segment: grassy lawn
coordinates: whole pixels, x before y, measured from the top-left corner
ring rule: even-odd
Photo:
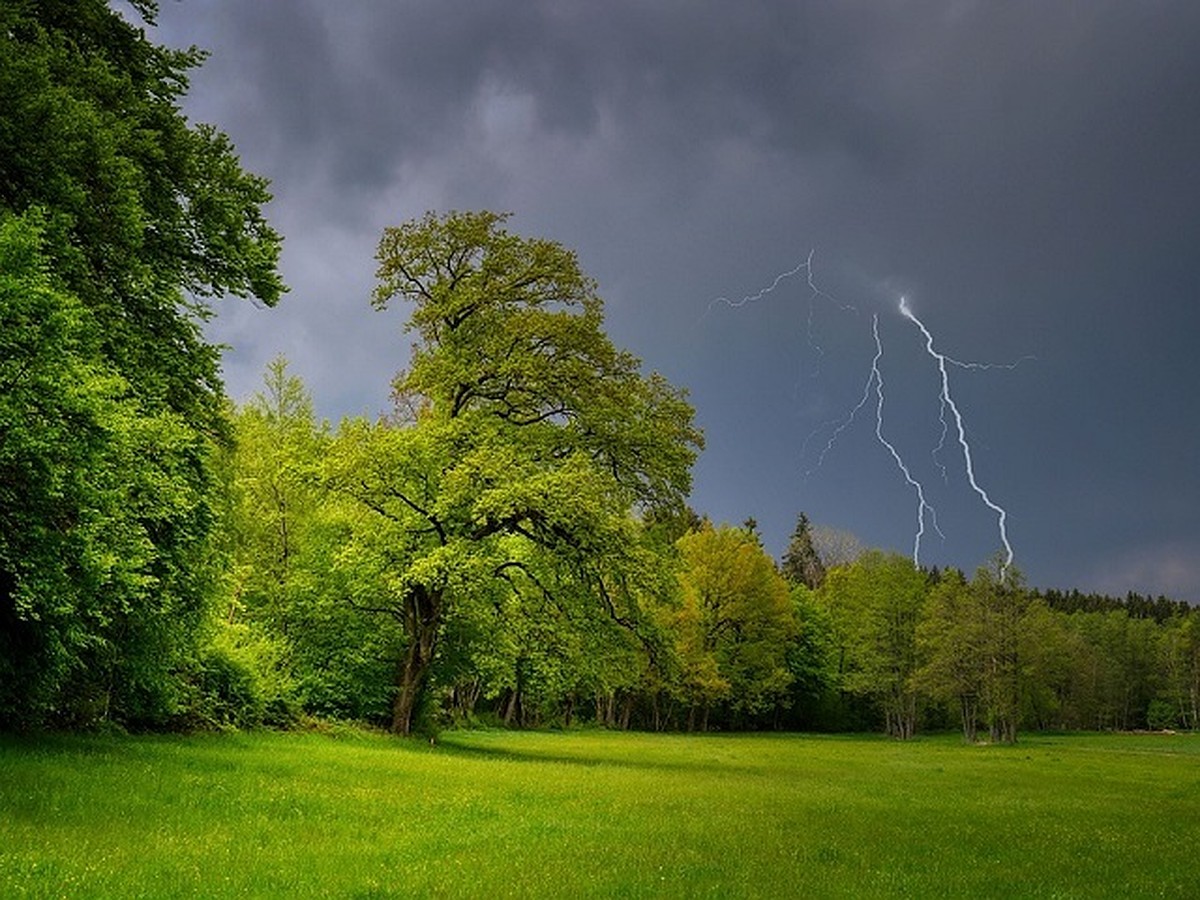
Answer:
[[[1015,747],[963,747],[955,737],[923,738],[905,745],[865,736],[670,736],[597,732],[521,733],[479,731],[445,733],[437,747],[356,732],[177,737],[0,738],[0,896],[113,896],[764,896],[1196,896],[1200,872],[1200,736],[1027,736]]]

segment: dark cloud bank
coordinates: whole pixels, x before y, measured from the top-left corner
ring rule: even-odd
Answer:
[[[157,39],[211,49],[210,63],[194,77],[188,113],[228,130],[250,168],[273,179],[272,218],[286,235],[285,270],[293,291],[274,312],[226,303],[212,333],[230,346],[226,370],[234,396],[252,393],[267,359],[285,352],[331,418],[382,409],[390,376],[408,356],[401,315],[369,311],[373,247],[381,229],[434,209],[511,209],[513,229],[554,238],[575,249],[607,298],[610,333],[676,382],[688,386],[710,444],[697,470],[695,505],[721,520],[756,516],[773,551],[781,548],[798,512],[906,553],[912,547],[916,500],[874,435],[873,400],[814,472],[828,428],[860,399],[873,350],[869,317],[880,314],[888,435],[929,487],[946,538],[926,537],[922,561],[973,569],[999,547],[995,518],[965,484],[960,459],[946,451],[946,481],[929,453],[938,440],[936,377],[917,333],[896,311],[904,293],[947,353],[962,359],[1022,363],[1015,370],[953,371],[980,482],[1007,511],[1017,560],[1033,585],[1166,593],[1200,602],[1200,440],[1195,363],[1200,317],[1200,4],[1103,2],[562,2],[163,2]],[[813,281],[858,314],[812,294],[802,272],[737,310],[712,299],[748,297],[813,252]]]

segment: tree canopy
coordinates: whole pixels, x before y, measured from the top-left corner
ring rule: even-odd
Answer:
[[[588,598],[634,629],[639,618],[635,574],[645,570],[634,509],[681,508],[690,486],[690,466],[702,441],[683,393],[657,375],[642,375],[638,359],[614,347],[602,329],[602,302],[570,251],[551,241],[521,237],[504,230],[505,215],[480,212],[433,215],[385,231],[381,240],[375,305],[382,310],[398,299],[413,304],[409,327],[418,337],[410,367],[394,380],[398,406],[412,417],[345,429],[330,455],[329,482],[368,512],[355,545],[388,572],[386,596],[363,601],[402,622],[408,642],[397,691],[393,728],[410,731],[444,627],[483,581],[499,579],[513,590],[552,593],[558,602]]]
[[[0,140],[0,208],[19,213],[35,207],[46,214],[45,251],[54,275],[92,311],[100,328],[103,353],[146,402],[169,407],[207,430],[220,430],[219,351],[204,341],[198,322],[210,312],[204,298],[228,293],[275,305],[284,288],[277,269],[281,238],[266,222],[260,209],[270,199],[265,180],[242,170],[228,137],[208,125],[191,125],[178,106],[188,86],[187,73],[205,57],[198,49],[174,50],[150,43],[143,31],[111,10],[102,0],[41,0],[5,4],[0,10],[0,95],[5,98]],[[152,17],[158,4],[143,1],[136,8]]]
[[[797,636],[799,625],[786,582],[749,530],[707,526],[678,540],[683,567],[680,577],[684,590],[675,628],[683,677],[683,690],[693,718],[698,710],[706,721],[711,708],[721,702],[745,722],[785,701],[793,679],[788,667],[789,642]]]

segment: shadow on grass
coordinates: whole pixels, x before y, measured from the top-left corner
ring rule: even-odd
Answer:
[[[110,734],[98,733],[29,732],[0,734],[0,763],[7,757],[41,758],[48,761],[76,758],[115,763],[143,760],[159,765],[202,766],[209,768],[232,768],[247,745],[240,733],[205,733],[191,734],[169,733]]]
[[[757,773],[762,771],[763,766],[731,758],[694,759],[694,752],[689,753],[690,758],[685,761],[641,757],[557,752],[552,748],[533,747],[517,748],[510,746],[481,746],[461,739],[460,735],[452,733],[440,736],[436,749],[447,755],[480,760],[491,760],[533,764],[551,764],[593,769],[602,768],[653,771],[732,773],[736,772]]]

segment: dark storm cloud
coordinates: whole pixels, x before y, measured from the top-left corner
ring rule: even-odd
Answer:
[[[269,135],[282,156],[321,164],[340,187],[376,188],[393,177],[397,158],[460,152],[466,121],[487,84],[533,97],[539,128],[586,138],[606,117],[649,163],[690,163],[695,151],[730,139],[760,142],[790,154],[823,152],[866,161],[890,159],[902,148],[902,124],[887,101],[887,72],[876,71],[874,45],[897,38],[894,22],[879,21],[873,32],[855,27],[867,15],[807,11],[799,4],[750,4],[735,10],[724,4],[561,3],[517,4],[498,2],[472,4],[468,13],[440,1],[389,5],[308,3],[206,4],[208,33],[220,37],[212,65],[222,71],[202,76],[238,100],[232,130],[252,125]],[[186,40],[180,9],[166,9],[162,18],[178,41]]]
[[[1200,4],[1156,2],[622,2],[254,2],[195,0],[162,5],[160,39],[209,47],[212,61],[195,76],[189,111],[228,130],[249,166],[274,180],[273,217],[287,236],[284,265],[294,291],[275,313],[229,307],[218,324],[232,392],[245,395],[272,354],[286,351],[331,415],[377,407],[405,353],[398,317],[383,328],[365,309],[378,230],[431,208],[511,208],[516,230],[551,236],[575,248],[607,296],[611,333],[673,379],[690,386],[710,447],[697,471],[697,504],[721,520],[756,515],[777,550],[799,510],[888,546],[909,547],[913,499],[862,422],[814,476],[801,452],[813,430],[857,401],[871,350],[865,322],[818,303],[813,320],[822,354],[807,339],[808,296],[801,279],[744,309],[708,308],[713,296],[750,294],[816,249],[820,284],[867,312],[880,311],[895,406],[894,434],[932,474],[925,408],[904,396],[903,387],[929,384],[918,341],[893,312],[899,291],[908,292],[948,353],[996,362],[1035,355],[1018,369],[959,379],[982,477],[1009,508],[1018,558],[1036,584],[1169,591],[1200,599],[1200,526],[1189,498],[1200,496],[1192,344],[1200,332],[1200,175]],[[995,547],[994,523],[960,483],[941,487],[948,542],[927,544],[930,560],[973,568]]]
[[[950,222],[960,221],[960,207],[930,201],[959,198],[959,205],[988,204],[997,227],[1012,229],[1034,211],[1105,213],[1133,228],[1162,218],[1158,206],[1128,202],[1162,192],[1158,179],[1174,171],[1195,143],[1199,58],[1193,51],[1197,14],[1184,4],[880,4],[512,3],[472,3],[468,14],[447,3],[362,4],[294,3],[207,4],[222,42],[217,56],[245,121],[272,136],[279,156],[313,164],[339,188],[377,189],[395,177],[397,160],[458,153],[485,84],[532,96],[540,129],[586,137],[607,117],[644,165],[698,166],[694,178],[714,176],[706,151],[726,141],[743,141],[790,161],[826,154],[844,164],[845,177],[861,179]]]

